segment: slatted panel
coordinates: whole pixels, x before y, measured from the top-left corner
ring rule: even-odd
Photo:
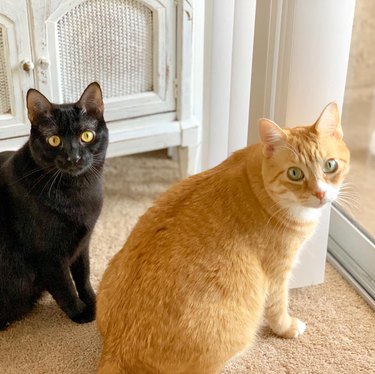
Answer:
[[[87,84],[95,80],[101,84],[105,98],[109,98],[153,91],[153,15],[151,10],[136,0],[87,0],[66,13],[58,22],[58,45],[59,51],[62,92],[64,102],[76,101]]]
[[[9,88],[7,72],[6,54],[5,47],[6,49],[5,38],[5,34],[4,30],[0,26],[0,114],[6,114],[11,112],[10,98],[9,93]]]

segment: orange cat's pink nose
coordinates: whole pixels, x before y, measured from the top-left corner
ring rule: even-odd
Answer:
[[[323,199],[325,195],[325,192],[323,191],[318,191],[317,193],[316,191],[314,195],[320,200],[324,200]]]

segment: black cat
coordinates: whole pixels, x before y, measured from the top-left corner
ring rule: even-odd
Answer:
[[[88,86],[77,103],[60,105],[50,103],[41,93],[33,89],[29,90],[27,96],[27,105],[31,128],[30,137],[26,144],[17,152],[0,152],[0,329],[19,319],[31,310],[43,291],[49,291],[63,311],[75,322],[82,323],[92,321],[95,317],[95,294],[89,281],[89,245],[90,237],[102,207],[102,173],[108,141],[108,131],[103,116],[103,104],[100,86],[95,82]]]

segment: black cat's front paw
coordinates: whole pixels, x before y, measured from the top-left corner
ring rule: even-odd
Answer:
[[[80,299],[88,306],[92,306],[95,310],[96,300],[96,295],[93,290],[89,290],[85,292],[81,294],[80,295]]]
[[[92,305],[85,305],[85,306],[82,311],[78,312],[73,315],[69,315],[70,319],[75,322],[81,324],[91,322],[95,319],[95,303]]]

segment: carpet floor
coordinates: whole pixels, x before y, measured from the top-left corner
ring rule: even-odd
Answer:
[[[253,348],[240,358],[227,364],[222,373],[227,374],[257,373],[262,374],[274,373],[281,374],[340,374],[375,373],[375,313],[329,264],[327,266],[325,284],[290,291],[290,312],[307,323],[307,330],[301,337],[291,340],[281,339],[273,335],[266,326],[261,329],[256,343]],[[14,324],[7,330],[0,333],[0,374],[88,374],[95,373],[101,346],[101,342],[95,323],[78,325],[70,321],[49,295],[45,295],[39,302],[33,312],[23,320]],[[136,221],[156,197],[178,178],[177,164],[159,152],[107,160],[105,174],[105,203],[92,238],[91,249],[92,283],[96,289],[109,260],[122,246]]]

